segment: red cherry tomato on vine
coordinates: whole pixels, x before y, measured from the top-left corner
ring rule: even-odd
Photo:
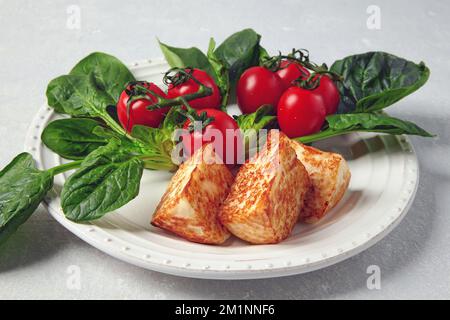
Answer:
[[[190,106],[195,109],[214,108],[220,108],[221,98],[220,91],[218,87],[211,76],[203,70],[197,69],[192,69],[192,76],[205,86],[211,88],[213,92],[211,95],[200,98],[194,99],[189,101]],[[192,79],[188,79],[187,81],[177,85],[169,85],[167,94],[168,98],[172,99],[181,96],[198,92],[200,86]]]
[[[264,67],[256,66],[248,69],[242,74],[238,82],[236,92],[238,105],[243,114],[254,113],[259,107],[265,104],[269,104],[276,107],[279,99],[284,90],[283,83],[277,74]]]
[[[308,78],[310,74],[309,70],[304,67],[298,63],[294,61],[286,60],[282,60],[280,64],[280,69],[276,73],[282,81],[285,89],[291,87],[293,81],[300,78],[304,80]]]
[[[278,104],[277,111],[278,120],[280,128],[288,137],[293,138],[308,135],[319,131],[324,123],[326,114],[326,110],[324,102],[321,96],[313,92],[313,91],[294,86],[286,90],[281,97]]]
[[[214,118],[211,123],[207,124],[202,131],[192,131],[181,136],[184,149],[187,156],[191,156],[198,149],[205,144],[216,141],[215,150],[224,163],[229,164],[237,164],[238,154],[241,150],[242,140],[239,128],[235,120],[230,115],[220,110],[212,109],[195,110],[200,117],[203,112],[205,112],[208,118]],[[191,120],[188,119],[185,123],[183,127],[187,131],[191,125]],[[218,138],[217,135],[221,135],[222,139]]]
[[[337,87],[335,83],[331,78],[326,75],[322,75],[320,79],[319,86],[312,91],[317,94],[318,94],[323,98],[326,110],[327,115],[335,114],[338,108],[340,100],[340,95]]]
[[[153,110],[148,110],[147,107],[157,102],[156,97],[150,93],[147,93],[147,99],[139,99],[131,102],[128,111],[127,103],[130,98],[135,87],[135,83],[127,87],[127,89],[122,92],[119,98],[117,106],[117,115],[122,126],[127,132],[131,132],[133,125],[142,125],[157,128],[168,111],[170,107]],[[141,82],[136,84],[138,84],[150,90],[161,97],[166,97],[166,95],[159,87],[152,83],[146,82]]]

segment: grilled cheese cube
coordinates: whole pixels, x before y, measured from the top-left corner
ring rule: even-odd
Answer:
[[[271,130],[268,135],[266,146],[261,151],[248,161],[240,168],[230,192],[221,209],[219,216],[220,220],[229,231],[236,236],[251,243],[260,244],[278,243],[288,237],[297,221],[305,196],[310,184],[307,172],[302,163],[298,160],[295,152],[290,143],[289,138],[280,132],[277,140],[278,131]]]
[[[312,147],[307,146],[295,141],[291,142],[297,154],[298,159],[303,163],[309,175],[312,185],[311,189],[306,196],[305,204],[300,214],[300,220],[308,223],[312,223],[316,222],[326,215],[341,199],[348,187],[351,176],[347,163],[341,155],[335,153],[322,151]]]
[[[190,241],[208,244],[220,244],[226,241],[231,234],[222,226],[218,219],[219,208],[225,199],[228,193],[234,178],[225,164],[219,163],[212,163],[217,160],[211,143],[197,150],[195,154],[181,165],[171,180],[167,190],[163,196],[153,216],[151,224],[174,233]]]

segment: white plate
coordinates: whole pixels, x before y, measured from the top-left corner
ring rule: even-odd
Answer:
[[[145,268],[181,276],[218,279],[243,279],[275,277],[303,273],[331,265],[357,254],[377,242],[396,226],[406,213],[414,197],[418,183],[418,163],[414,152],[406,137],[364,134],[353,134],[322,142],[319,147],[340,152],[348,160],[352,175],[350,186],[342,201],[323,221],[314,225],[297,225],[289,238],[280,244],[272,245],[250,245],[235,238],[230,239],[224,246],[215,246],[192,243],[153,227],[149,223],[152,214],[172,175],[166,172],[145,171],[139,196],[124,207],[90,224],[77,224],[65,219],[60,206],[59,192],[67,175],[60,175],[55,178],[55,186],[44,202],[53,217],[65,227],[90,244],[114,257]],[[26,150],[32,153],[41,168],[49,168],[65,161],[44,147],[39,138],[42,130],[48,122],[60,117],[47,106],[43,106],[39,111],[30,128],[26,142]],[[161,83],[162,72],[169,68],[164,61],[142,61],[129,66],[137,78]]]

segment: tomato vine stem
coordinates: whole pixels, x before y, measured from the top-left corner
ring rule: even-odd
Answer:
[[[309,58],[309,51],[305,49],[297,49],[293,48],[291,54],[283,55],[280,51],[278,55],[267,58],[262,62],[262,66],[263,66],[274,72],[282,69],[281,64],[282,60],[286,60],[297,63],[310,70],[314,72],[313,76],[316,74],[321,74],[319,75],[328,74],[335,81],[341,81],[342,79],[341,75],[338,74],[329,70],[326,64],[319,65],[313,62]]]

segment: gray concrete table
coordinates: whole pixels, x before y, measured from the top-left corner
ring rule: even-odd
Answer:
[[[210,35],[220,41],[233,32],[250,26],[263,35],[262,43],[272,53],[289,50],[293,47],[308,48],[315,60],[330,62],[353,53],[375,50],[384,50],[416,61],[425,60],[433,73],[425,88],[390,108],[391,113],[414,121],[439,135],[436,139],[412,139],[420,160],[421,171],[419,191],[411,209],[401,224],[387,237],[366,251],[348,260],[322,270],[292,277],[252,281],[216,281],[181,278],[141,269],[117,260],[86,244],[61,226],[41,207],[0,250],[0,298],[120,298],[180,299],[229,298],[243,299],[262,298],[273,299],[334,298],[450,298],[450,142],[450,104],[448,100],[450,72],[450,2],[438,1],[290,1],[198,1],[127,1],[77,1],[0,1],[0,167],[4,166],[22,149],[27,128],[35,113],[45,100],[45,88],[50,79],[67,71],[80,58],[93,51],[109,52],[124,61],[161,57],[155,36],[173,45],[206,47]],[[378,291],[367,288],[368,268],[371,264],[379,266],[381,271],[381,287]],[[79,287],[70,282],[73,268],[80,271],[81,279]],[[379,25],[370,18],[380,9]]]

